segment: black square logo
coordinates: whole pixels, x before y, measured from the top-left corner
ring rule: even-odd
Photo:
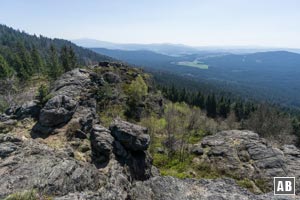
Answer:
[[[274,195],[295,195],[295,177],[274,177]]]

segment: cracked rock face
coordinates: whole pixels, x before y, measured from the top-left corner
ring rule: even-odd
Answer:
[[[91,136],[91,140],[94,156],[97,159],[102,159],[103,161],[108,160],[109,160],[111,155],[113,151],[113,147],[114,139],[109,130],[104,127],[103,127],[100,125],[95,125],[93,128]]]
[[[225,173],[242,179],[247,178],[254,181],[260,180],[264,181],[264,187],[271,192],[273,189],[273,177],[288,176],[296,177],[296,180],[300,180],[300,153],[299,149],[292,145],[288,145],[284,146],[280,149],[272,147],[267,141],[261,138],[257,134],[250,131],[241,131],[233,130],[231,131],[226,131],[220,132],[214,135],[205,137],[200,144],[204,153],[205,154],[198,156],[201,158],[201,162],[205,162]],[[260,187],[262,186],[258,185],[256,186]],[[298,181],[297,185],[299,185]]]
[[[59,126],[63,126],[67,124],[72,120],[77,121],[81,124],[81,131],[85,132],[90,130],[96,117],[96,104],[95,99],[91,98],[90,87],[94,84],[91,79],[92,72],[87,70],[79,69],[75,69],[64,74],[57,80],[52,84],[50,94],[52,97],[46,104],[42,109],[39,118],[37,125],[34,128],[34,132],[35,132],[47,135]]]
[[[37,143],[31,140],[24,141],[9,135],[0,134],[0,183],[0,198],[3,198],[12,193],[28,189],[36,188],[47,194],[56,195],[64,195],[70,192],[81,191],[86,189],[91,190],[96,190],[99,186],[99,176],[96,167],[87,163],[80,163],[63,151],[55,151],[45,145]]]
[[[132,150],[133,151],[145,150],[148,148],[150,141],[150,137],[147,133],[147,129],[138,125],[132,124],[131,123],[116,119],[110,127],[111,132],[114,137],[123,145],[128,149]]]
[[[58,125],[67,123],[72,117],[75,111],[77,104],[77,102],[71,98],[67,96],[63,95],[57,95],[49,100],[41,111],[39,119],[39,122],[44,126],[53,127],[58,126]]]

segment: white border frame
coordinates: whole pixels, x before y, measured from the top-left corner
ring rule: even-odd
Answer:
[[[274,190],[274,195],[291,196],[295,196],[295,185],[296,187],[295,177],[275,177],[273,178]],[[275,194],[275,179],[277,178],[290,178],[294,179],[294,194]]]

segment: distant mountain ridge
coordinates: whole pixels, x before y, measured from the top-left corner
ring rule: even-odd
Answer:
[[[162,43],[145,44],[123,43],[122,44],[118,43],[103,41],[94,39],[84,38],[79,39],[75,39],[71,41],[76,44],[88,48],[104,48],[116,50],[147,50],[152,51],[163,54],[176,56],[186,54],[193,54],[201,52],[220,52],[225,53],[223,52],[231,53],[240,54],[260,52],[273,51],[288,51],[296,53],[300,53],[300,49],[294,48],[283,48],[252,46],[190,46],[182,44]]]
[[[126,50],[133,51],[140,50],[151,51],[162,54],[169,55],[178,56],[176,55],[189,54],[196,53],[200,50],[195,49],[197,48],[186,46],[188,45],[176,44],[165,43],[159,44],[129,44],[131,43],[125,44],[121,44],[102,41],[91,39],[79,39],[75,40],[71,40],[76,44],[87,48],[104,48],[114,50]]]

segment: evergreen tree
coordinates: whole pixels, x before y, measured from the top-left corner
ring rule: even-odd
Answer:
[[[65,72],[70,71],[71,69],[69,57],[69,54],[68,49],[66,45],[65,45],[61,48],[60,55],[60,61],[63,68]]]
[[[200,107],[202,110],[205,106],[205,101],[204,97],[201,92],[198,92],[196,96],[195,102],[194,105]]]
[[[177,102],[179,100],[179,96],[178,91],[175,87],[176,86],[172,85],[171,90],[169,96],[170,96],[170,100],[174,102]]]
[[[31,57],[30,56],[25,48],[24,43],[20,42],[18,42],[17,45],[17,54],[15,58],[15,66],[17,69],[18,76],[21,80],[25,81],[29,79],[32,74],[33,74]]]
[[[253,103],[247,102],[244,107],[244,111],[243,116],[244,119],[248,119],[248,117],[249,117],[251,113],[255,111],[255,107],[254,107]]]
[[[72,47],[70,46],[69,45],[68,52],[69,56],[69,60],[71,68],[76,68],[77,66],[77,58],[75,53]]]
[[[216,117],[216,99],[214,94],[212,95],[208,95],[206,102],[206,106],[207,116],[212,117],[212,118]]]
[[[67,47],[65,44],[61,49],[60,56],[60,61],[65,72],[69,71],[77,67],[77,59],[74,51],[71,46]]]
[[[187,101],[187,93],[185,88],[182,90],[181,91],[179,97],[179,102]]]
[[[34,46],[31,52],[31,57],[34,68],[34,71],[38,73],[39,76],[43,73],[44,69],[43,69],[44,67],[41,57],[36,47]]]
[[[218,103],[218,113],[221,117],[226,118],[227,118],[228,115],[230,111],[230,105],[226,99],[225,101],[225,97],[224,99],[223,95]]]
[[[12,65],[15,70],[17,73],[18,78],[20,78],[20,80],[25,81],[29,79],[30,75],[25,68],[24,64],[21,59],[19,55],[17,54],[16,53],[13,57]]]
[[[0,79],[5,78],[12,76],[13,72],[13,70],[9,66],[6,61],[3,57],[3,56],[0,55]]]
[[[55,48],[52,44],[50,47],[50,60],[48,66],[49,64],[49,75],[52,79],[56,79],[58,77],[62,74],[62,69],[59,63],[59,61],[56,49]]]
[[[240,120],[244,119],[244,106],[241,100],[239,100],[235,103],[234,108],[234,112],[236,117],[238,121],[242,121]]]

